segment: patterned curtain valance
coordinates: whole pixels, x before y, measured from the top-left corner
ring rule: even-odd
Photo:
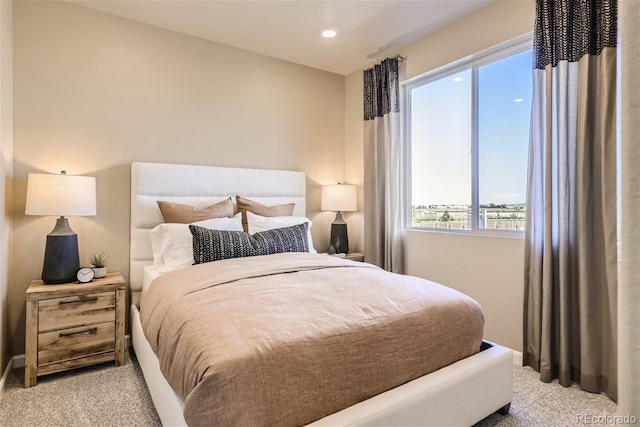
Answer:
[[[550,64],[554,67],[561,61],[565,60],[571,62],[577,61],[586,54],[597,55],[606,47],[617,47],[617,0],[536,0],[536,17],[534,33],[534,68],[543,69]]]
[[[399,78],[398,74],[399,60],[398,56],[392,58],[388,58],[371,68],[364,71],[364,121],[373,120],[377,117],[382,117],[386,114],[400,111],[399,103]]]

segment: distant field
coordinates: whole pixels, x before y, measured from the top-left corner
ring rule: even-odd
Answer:
[[[412,207],[412,227],[423,228],[456,229],[471,229],[471,210],[469,206],[444,205],[430,205],[428,206],[421,205]],[[479,228],[499,230],[513,230],[522,231],[525,227],[525,219],[526,213],[524,204],[502,205],[491,204],[487,205],[481,205],[479,212]]]

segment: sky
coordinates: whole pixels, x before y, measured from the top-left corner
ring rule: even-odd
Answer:
[[[445,77],[412,90],[411,98],[412,106],[412,205],[424,205],[471,204],[472,70],[468,69]],[[479,197],[480,204],[524,203],[525,199],[532,89],[532,52],[528,50],[478,68],[478,75]]]

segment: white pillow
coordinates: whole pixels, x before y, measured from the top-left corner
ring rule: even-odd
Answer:
[[[313,246],[312,237],[310,232],[312,224],[311,220],[305,217],[288,216],[270,217],[260,216],[247,211],[247,218],[248,232],[251,234],[258,232],[279,228],[292,226],[304,223],[308,223],[308,231],[307,235],[308,239],[310,253],[317,253]]]
[[[165,272],[194,264],[193,251],[192,236],[187,224],[173,223],[163,223],[151,230],[151,242],[154,260],[154,264],[162,267],[160,271]],[[211,229],[235,231],[243,231],[242,224],[242,215],[239,213],[231,218],[217,218],[194,222],[193,225]]]

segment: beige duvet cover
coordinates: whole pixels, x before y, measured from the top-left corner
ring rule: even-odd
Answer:
[[[256,257],[233,259],[198,265],[166,273],[155,280],[143,296],[141,303],[141,322],[147,338],[159,359],[162,372],[184,403],[184,419],[192,426],[290,426],[306,424],[478,352],[482,340],[483,317],[479,305],[468,297],[449,288],[421,279],[389,273],[370,265],[318,254],[289,253]]]

